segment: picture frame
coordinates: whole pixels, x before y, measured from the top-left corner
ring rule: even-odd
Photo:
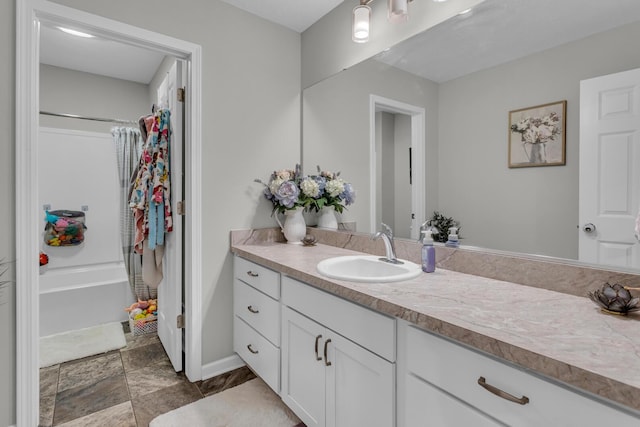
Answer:
[[[515,168],[545,166],[557,166],[566,164],[566,114],[567,100],[509,111],[509,125],[508,164],[509,168]]]

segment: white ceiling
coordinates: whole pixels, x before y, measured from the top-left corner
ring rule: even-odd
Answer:
[[[376,59],[437,82],[442,82],[546,49],[627,23],[640,20],[640,0],[485,0],[468,15],[453,18],[379,55]],[[149,83],[164,56],[148,50],[100,38],[85,39],[68,35],[53,27],[42,25],[41,62],[52,65],[143,83]],[[222,0],[230,4],[297,31],[303,31],[344,0]],[[344,43],[353,43],[350,39]]]
[[[314,23],[344,1],[345,0],[221,0],[227,3],[270,21],[277,23],[300,33],[304,31]]]
[[[40,62],[45,64],[146,84],[150,82],[163,59],[164,55],[153,51],[98,37],[90,38],[79,37],[68,34],[53,26],[43,23],[41,27],[40,50]]]
[[[600,32],[640,20],[640,0],[486,0],[468,14],[453,18],[378,55],[378,60],[439,83],[535,53]]]

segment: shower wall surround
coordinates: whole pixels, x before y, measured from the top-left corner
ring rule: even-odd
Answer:
[[[42,250],[49,255],[49,263],[40,276],[41,312],[40,319],[42,336],[114,321],[127,320],[123,308],[129,305],[133,299],[123,265],[119,234],[119,195],[116,156],[111,135],[102,133],[46,128],[40,128],[39,194],[42,211]],[[55,247],[44,244],[45,206],[50,206],[50,210],[66,209],[79,211],[86,206],[85,218],[86,222],[85,241],[77,246]],[[91,316],[81,316],[77,314],[77,308],[91,304]],[[92,305],[91,301],[101,301]]]

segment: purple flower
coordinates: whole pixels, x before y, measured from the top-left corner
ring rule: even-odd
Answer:
[[[265,186],[263,193],[266,199],[271,201],[273,198],[274,197],[270,190],[268,186]]]
[[[293,208],[295,204],[298,200],[299,192],[298,186],[292,181],[284,181],[278,188],[274,195],[280,204],[281,205],[287,208]]]

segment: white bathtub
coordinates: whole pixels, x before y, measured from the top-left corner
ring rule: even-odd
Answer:
[[[127,321],[127,314],[123,308],[130,306],[135,300],[129,285],[123,262],[90,266],[44,270],[40,276],[40,336],[44,336],[116,321]]]

